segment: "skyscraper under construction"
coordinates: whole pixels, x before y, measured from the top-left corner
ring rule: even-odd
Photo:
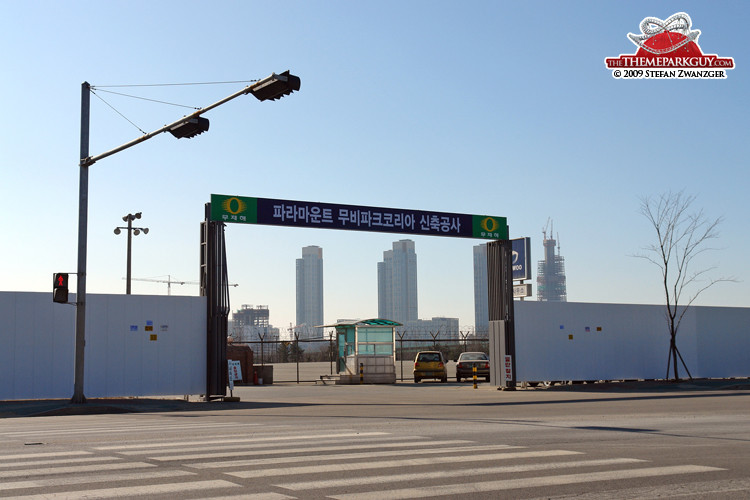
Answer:
[[[567,302],[565,267],[564,258],[560,254],[558,242],[552,235],[552,229],[551,222],[549,219],[547,225],[543,230],[543,235],[544,259],[538,262],[537,279],[537,301]],[[550,238],[547,237],[547,229],[550,228]]]

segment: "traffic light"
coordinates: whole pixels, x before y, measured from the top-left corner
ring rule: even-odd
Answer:
[[[204,132],[209,130],[209,121],[207,118],[199,117],[195,117],[181,124],[171,128],[169,131],[175,138],[191,138]]]
[[[68,273],[54,273],[53,282],[53,301],[59,303],[68,303]]]
[[[280,74],[274,74],[270,77],[261,81],[255,86],[251,88],[250,92],[260,101],[279,99],[294,92],[300,90],[301,81],[299,77],[291,74],[288,70]]]

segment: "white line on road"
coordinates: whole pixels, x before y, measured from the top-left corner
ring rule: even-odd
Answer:
[[[442,454],[455,452],[480,451],[507,449],[516,449],[521,447],[506,445],[489,445],[433,448],[425,450],[417,450],[409,448],[410,442],[397,445],[401,447],[407,447],[408,449],[375,452],[370,450],[386,447],[393,447],[393,445],[372,445],[366,447],[368,451],[357,453],[313,455],[299,455],[288,457],[267,458],[186,464],[189,467],[204,469],[209,468],[219,468],[303,462],[316,462],[330,460],[348,460],[360,458],[369,458],[408,455]],[[344,446],[340,447],[333,446],[326,447],[278,451],[269,451],[268,454],[294,453],[317,451],[336,451],[344,449],[362,449],[362,446]],[[453,444],[463,444],[468,441],[455,440],[457,441],[435,441],[424,444],[443,446]]]
[[[53,435],[60,434],[66,436],[73,434],[114,433],[134,432],[136,431],[140,433],[152,431],[158,432],[176,430],[198,429],[205,430],[206,424],[188,424],[180,425],[176,424],[146,425],[133,426],[131,422],[127,427],[106,426],[100,427],[84,427],[76,428],[64,427],[49,429],[39,429],[31,431],[0,432],[3,436],[10,437],[38,436]],[[254,427],[260,424],[241,424],[229,422],[225,423],[217,423],[213,422],[210,426],[210,431],[220,427],[228,427],[233,429],[241,427]]]
[[[277,443],[246,444],[212,447],[211,451],[226,450],[235,450],[239,449],[246,450],[254,456],[290,453],[298,453],[314,451],[355,450],[378,448],[392,448],[409,446],[416,447],[431,446],[435,444],[463,444],[468,443],[472,441],[460,440],[432,441],[415,441],[405,442],[403,437],[391,436],[357,440],[348,439],[345,441],[353,444],[348,445],[310,446],[318,441],[284,442],[285,448],[280,450]],[[182,453],[193,451],[205,451],[206,447],[186,447],[188,448],[150,450],[119,452],[123,455],[141,455],[148,454],[150,458],[159,459],[155,454]],[[320,440],[321,443],[327,443],[331,440]],[[231,462],[210,462],[225,464]]]
[[[412,481],[453,477],[473,477],[485,474],[502,474],[581,467],[591,467],[617,465],[645,462],[645,460],[625,458],[615,458],[613,459],[600,459],[532,464],[463,469],[459,469],[447,471],[425,472],[375,476],[299,482],[279,484],[274,486],[297,491],[337,487]]]
[[[480,454],[461,456],[448,456],[375,462],[340,463],[336,464],[316,466],[289,467],[285,468],[261,469],[246,471],[226,472],[226,474],[241,478],[246,478],[303,474],[319,473],[339,471],[349,471],[410,466],[431,465],[442,463],[448,463],[511,459],[520,458],[532,458],[574,455],[582,454],[578,452],[561,450],[551,450],[549,451],[536,451],[488,454]]]
[[[207,481],[187,482],[135,486],[76,491],[70,491],[13,497],[6,497],[15,500],[53,500],[58,499],[73,500],[97,498],[116,498],[146,495],[175,494],[179,493],[201,491],[240,486],[234,483],[222,480],[211,480]]]
[[[470,494],[545,486],[553,486],[604,481],[683,474],[689,474],[725,470],[719,468],[689,465],[685,465],[598,472],[540,477],[532,477],[472,483],[456,485],[445,485],[415,488],[396,489],[392,490],[334,495],[328,496],[340,500],[370,500],[418,498],[446,495],[455,495]]]
[[[135,472],[116,474],[109,474],[86,476],[46,479],[18,481],[6,483],[0,483],[0,491],[6,490],[67,485],[86,484],[106,482],[125,481],[141,481],[149,479],[158,479],[191,476],[195,476],[193,472],[178,470],[164,470],[166,471],[142,472]]]
[[[90,466],[75,466],[48,468],[38,469],[40,468],[9,471],[0,471],[0,479],[5,478],[40,476],[58,474],[92,473],[106,471],[130,469],[156,467],[156,465],[140,462],[120,462],[122,463],[102,464]]]
[[[0,461],[13,460],[32,458],[60,457],[65,456],[71,456],[92,455],[92,452],[84,451],[65,451],[61,452],[52,452],[30,453],[6,455],[0,455]],[[0,464],[1,466],[5,464]]]
[[[241,493],[237,495],[233,495],[216,497],[203,497],[203,500],[275,500],[294,500],[298,498],[274,492],[262,492],[260,493]]]
[[[383,436],[388,436],[390,433],[382,432],[349,432],[347,433],[300,435],[291,435],[267,437],[254,437],[238,439],[206,440],[157,443],[152,442],[139,444],[121,445],[95,447],[95,449],[102,451],[133,450],[144,450],[156,448],[178,447],[183,446],[208,445],[230,443],[240,443],[244,442],[253,443],[270,443],[280,441],[308,440],[338,438],[372,437]],[[121,453],[128,453],[124,451]]]

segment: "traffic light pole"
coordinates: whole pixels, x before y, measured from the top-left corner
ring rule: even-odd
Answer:
[[[71,402],[75,404],[81,404],[86,402],[83,389],[84,385],[85,326],[86,312],[86,276],[87,242],[88,192],[88,171],[89,165],[83,160],[88,158],[89,154],[90,91],[90,85],[85,81],[82,85],[81,102],[81,114],[80,161],[78,239],[77,285],[76,294],[76,324],[75,347],[74,392]]]
[[[74,392],[71,402],[75,404],[85,403],[84,388],[85,323],[86,317],[86,274],[88,199],[88,168],[97,161],[134,146],[164,132],[172,131],[197,118],[202,114],[242,95],[251,94],[261,101],[278,99],[300,89],[300,78],[286,72],[279,74],[273,74],[254,83],[206,107],[202,108],[167,125],[99,155],[89,156],[90,93],[92,88],[88,82],[82,83],[81,106],[81,115],[79,205],[78,250],[78,260],[76,302],[75,366],[74,371]]]

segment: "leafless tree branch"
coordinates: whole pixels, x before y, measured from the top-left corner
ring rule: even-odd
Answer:
[[[676,338],[680,324],[687,310],[704,291],[721,282],[736,282],[736,279],[730,277],[708,278],[709,273],[715,270],[715,266],[692,271],[696,257],[717,248],[709,246],[709,242],[719,238],[719,227],[724,218],[709,219],[703,209],[691,211],[697,196],[687,195],[682,191],[676,192],[669,191],[654,197],[641,197],[639,211],[648,221],[656,233],[656,243],[650,244],[643,248],[645,253],[634,255],[656,265],[660,270],[666,305],[665,315],[667,320],[670,337],[670,353],[667,370],[672,361],[675,381],[679,378],[677,359],[679,352],[676,345]],[[693,291],[687,302],[683,304],[683,296]]]

